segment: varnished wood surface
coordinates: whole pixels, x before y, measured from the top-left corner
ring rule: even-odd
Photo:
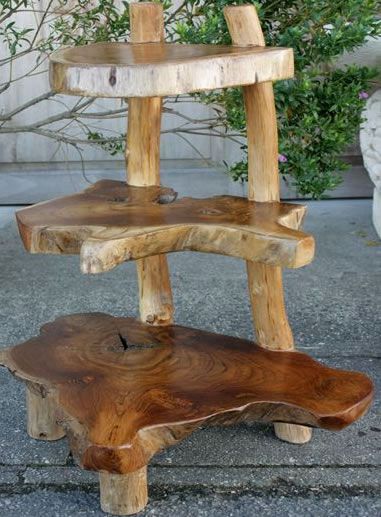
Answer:
[[[22,379],[43,385],[47,390],[56,390],[58,397],[58,420],[69,436],[72,449],[86,468],[121,474],[136,470],[145,465],[156,451],[178,441],[203,423],[231,422],[249,420],[290,422],[339,430],[363,415],[371,401],[373,389],[371,381],[364,374],[328,368],[302,353],[268,351],[249,341],[178,326],[153,327],[130,318],[117,318],[104,314],[78,314],[60,318],[42,327],[40,336],[2,352],[1,363]]]
[[[293,77],[293,56],[292,49],[284,48],[274,48],[244,47],[221,45],[185,45],[160,42],[156,43],[98,43],[70,48],[63,48],[50,55],[50,79],[52,88],[58,92],[76,95],[104,97],[145,97],[175,95],[193,92],[288,78]]]
[[[97,273],[111,269],[125,260],[138,259],[157,254],[188,250],[216,253],[288,267],[298,267],[310,262],[314,252],[314,242],[311,236],[297,230],[305,213],[305,206],[280,203],[255,203],[239,197],[219,196],[208,199],[185,198],[169,203],[174,197],[173,191],[160,187],[130,187],[121,182],[102,180],[82,193],[39,204],[19,211],[17,215],[20,231],[26,249],[34,253],[81,253],[81,267],[84,272]]]

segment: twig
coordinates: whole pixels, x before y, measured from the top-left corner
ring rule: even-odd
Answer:
[[[32,99],[4,115],[0,115],[0,120],[5,120],[3,121],[9,120],[15,115],[20,112],[25,110],[32,106],[41,102],[44,100],[46,100],[55,95],[55,93],[51,91],[49,91],[33,99]]]

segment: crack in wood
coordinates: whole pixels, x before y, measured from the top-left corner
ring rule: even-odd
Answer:
[[[133,350],[137,350],[141,349],[142,350],[147,349],[151,349],[156,348],[162,346],[159,344],[149,343],[145,344],[129,343],[125,337],[120,333],[118,333],[118,335],[119,339],[124,351]]]
[[[118,334],[119,338],[124,350],[127,350],[128,348],[128,344],[126,339],[119,333]]]

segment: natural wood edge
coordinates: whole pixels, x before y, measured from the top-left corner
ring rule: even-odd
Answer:
[[[50,55],[50,85],[55,92],[70,95],[80,95],[86,97],[125,98],[145,99],[151,97],[165,97],[183,94],[197,93],[219,89],[237,87],[244,85],[260,84],[264,82],[291,79],[294,75],[294,62],[292,49],[277,47],[264,52],[242,52],[238,55],[220,55],[195,61],[184,59],[176,63],[172,61],[133,66],[113,63],[97,65],[67,62],[62,56],[65,50],[59,50]],[[101,48],[93,50],[103,52]]]
[[[27,382],[34,398],[35,394],[54,402],[41,417],[32,419],[39,424],[31,436],[55,439],[64,434],[53,437],[49,425],[58,423],[66,431],[72,452],[84,468],[116,474],[125,474],[144,467],[155,453],[181,440],[200,426],[254,421],[291,423],[334,430],[341,430],[362,416],[369,407],[373,396],[372,382],[364,374],[333,369],[322,365],[305,354],[297,352],[268,352],[249,341],[174,325],[158,328],[130,318],[119,318],[97,313],[63,317],[42,327],[40,336],[9,349],[5,363],[15,376]],[[41,430],[41,423],[46,421],[49,430]],[[238,396],[241,381],[242,397]],[[38,407],[46,408],[38,400]],[[220,364],[225,364],[222,374]],[[258,368],[264,375],[256,374]],[[127,419],[129,411],[133,418]],[[214,381],[213,372],[219,382]]]
[[[11,347],[6,347],[8,348],[4,348],[0,349],[0,366],[2,366],[6,367],[8,354],[9,354],[9,350],[11,350]]]
[[[147,467],[145,466],[136,471],[126,474],[115,474],[103,472],[99,472],[100,492],[100,499],[101,507],[104,512],[116,515],[131,515],[139,512],[144,509],[147,504],[148,500],[147,473]]]
[[[302,205],[294,204],[292,210],[278,218],[278,223],[283,226],[295,230],[300,230],[302,227],[307,211],[307,205]]]
[[[303,444],[307,443],[311,440],[312,436],[312,429],[309,427],[298,425],[283,423],[274,423],[274,430],[277,437],[282,440],[294,444]]]
[[[84,225],[74,220],[69,224],[63,220],[51,225],[49,223],[49,215],[56,213],[76,212],[81,206],[82,200],[86,204],[91,203],[90,211],[96,211],[97,206],[102,205],[112,213],[115,208],[119,209],[125,203],[130,208],[138,205],[145,209],[152,204],[170,204],[176,200],[178,194],[173,189],[156,185],[141,187],[135,187],[116,180],[100,180],[78,193],[53,199],[20,209],[16,213],[16,219],[22,241],[26,250],[31,253],[72,254],[78,254],[83,241],[94,234],[107,229],[107,212],[104,223]]]
[[[16,378],[21,378],[25,381],[26,387],[26,410],[27,432],[30,437],[37,440],[50,441],[55,441],[64,437],[66,433],[62,427],[58,425],[57,420],[57,392],[53,387],[33,382],[34,379],[20,376],[17,365],[13,362],[11,354],[14,347],[8,347],[0,351],[0,366],[7,368]]]
[[[164,425],[141,429],[135,436],[127,451],[124,447],[111,447],[96,445],[82,441],[81,453],[78,457],[80,463],[84,468],[97,471],[105,468],[105,464],[110,472],[124,474],[132,472],[147,465],[154,455],[160,451],[174,445],[184,439],[201,426],[229,425],[257,421],[274,424],[276,435],[284,441],[297,444],[306,443],[312,436],[312,428],[321,428],[333,431],[341,431],[353,422],[352,413],[358,415],[358,419],[367,412],[373,398],[373,391],[368,397],[348,410],[343,419],[339,419],[330,416],[320,417],[299,407],[294,407],[292,411],[292,419],[294,423],[284,422],[289,418],[287,409],[280,403],[251,403],[192,421]],[[77,435],[74,439],[75,444],[82,440]],[[133,454],[134,461],[130,461]]]
[[[112,231],[109,239],[107,230],[88,239],[82,244],[80,256],[81,272],[88,274],[98,274],[112,269],[125,261],[141,259],[152,255],[184,251],[195,251],[225,255],[276,266],[280,265],[289,268],[298,268],[310,263],[314,256],[314,240],[312,236],[291,230],[282,232],[269,238],[248,228],[232,227],[211,224],[207,225],[188,224],[164,227],[134,229],[117,232]]]

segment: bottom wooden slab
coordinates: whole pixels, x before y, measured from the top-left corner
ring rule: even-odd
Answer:
[[[175,443],[204,423],[230,423],[247,420],[293,423],[339,430],[358,419],[369,408],[373,391],[372,382],[364,374],[328,368],[302,353],[266,350],[249,341],[179,326],[153,327],[130,318],[116,318],[109,315],[94,313],[62,317],[42,327],[40,336],[2,352],[1,362],[17,376],[42,389],[41,393],[53,394],[56,403],[55,420],[67,433],[72,450],[83,467],[111,474],[127,474],[143,468],[157,451]]]

